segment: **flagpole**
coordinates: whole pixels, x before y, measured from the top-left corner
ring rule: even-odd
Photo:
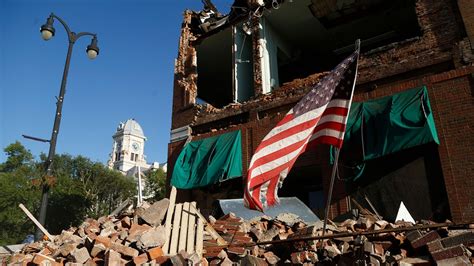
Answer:
[[[140,166],[136,166],[138,167],[138,199],[137,197],[138,204],[136,205],[140,205],[143,201],[142,194],[142,188],[141,171]]]
[[[340,149],[336,147],[333,148],[336,149],[335,155],[335,159],[333,165],[331,176],[330,185],[328,193],[324,220],[323,225],[323,229],[322,236],[324,236],[326,232],[327,221],[328,219],[330,206],[332,199],[332,195],[335,178],[335,174],[336,174],[339,157],[339,155]],[[358,62],[358,56],[357,58],[356,69],[354,82],[353,84],[352,93],[350,99],[350,103],[352,102],[353,95],[356,82],[355,79],[357,78]],[[355,43],[355,50],[360,52],[360,49],[361,43],[360,39],[357,39]],[[349,106],[348,110],[350,110],[350,104]]]
[[[327,202],[326,204],[325,215],[324,219],[322,236],[324,236],[326,231],[327,222],[329,214],[330,204],[331,204],[333,188],[334,186],[335,176],[337,169],[337,164],[340,150],[336,147],[333,148],[336,149],[335,158],[333,165],[331,176],[330,185],[328,192]]]

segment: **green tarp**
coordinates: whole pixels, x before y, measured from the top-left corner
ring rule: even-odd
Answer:
[[[217,136],[191,142],[186,144],[178,157],[174,167],[171,183],[174,186],[181,189],[189,189],[207,186],[215,183],[242,176],[242,161],[241,138],[240,130]]]
[[[390,96],[364,102],[354,102],[352,104],[347,124],[343,147],[343,151],[357,147],[361,149],[363,161],[378,158],[402,150],[431,142],[439,143],[426,87],[424,87],[409,90]]]

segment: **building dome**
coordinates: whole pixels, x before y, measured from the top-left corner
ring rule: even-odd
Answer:
[[[142,128],[138,123],[138,122],[133,119],[129,119],[125,122],[121,122],[118,127],[117,130],[116,134],[132,135],[140,137],[145,138]]]

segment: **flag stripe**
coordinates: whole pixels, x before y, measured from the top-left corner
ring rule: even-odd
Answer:
[[[263,140],[267,140],[280,132],[297,125],[302,122],[306,121],[306,116],[320,116],[315,112],[324,110],[324,108],[320,108],[309,112],[305,114],[305,117],[300,117],[294,118],[292,109],[290,110],[282,120],[273,128],[271,132],[266,135]],[[335,99],[330,101],[325,109],[329,112],[334,111],[334,114],[347,115],[347,109],[348,101],[346,100]],[[342,113],[337,113],[336,109],[337,111],[338,110]],[[337,109],[339,107],[343,109],[338,109]],[[262,147],[262,144],[258,145]],[[346,110],[345,112],[341,110]]]
[[[266,140],[281,132],[290,128],[296,125],[298,125],[319,116],[323,113],[324,109],[325,108],[319,108],[315,110],[313,110],[297,117],[295,117],[290,121],[274,128],[265,136],[263,140]]]
[[[318,121],[317,117],[316,119],[309,120],[298,125],[296,125],[271,137],[271,138],[264,140],[263,140],[259,146],[260,149],[256,149],[255,153],[261,152],[262,149],[276,142],[292,136],[304,130],[308,129],[312,129]]]
[[[254,164],[249,167],[249,175],[252,179],[259,174],[267,172],[271,168],[281,165],[287,160],[292,158],[292,156],[296,156],[295,149],[291,149],[289,152],[269,162],[262,164]],[[307,143],[314,129],[309,129],[297,134],[299,139],[298,143],[300,144],[298,150],[303,145]],[[273,150],[271,146],[266,153],[262,152],[258,158],[254,160],[256,161],[263,157],[267,154],[276,151],[280,143],[275,143],[273,148]],[[287,141],[291,141],[288,138]],[[284,146],[292,145],[288,144]]]
[[[291,143],[299,141],[309,136],[313,131],[316,124],[315,122],[312,127],[304,129],[304,128],[300,131],[295,133],[295,134],[288,136],[285,138],[280,139],[277,141],[262,147],[254,154],[253,163],[253,165],[255,161],[259,159],[266,154],[271,153],[278,149],[280,149],[285,146],[292,144]]]
[[[306,141],[306,139],[303,140],[299,142],[297,142],[286,147],[282,149],[276,151],[260,158],[254,162],[254,165],[263,165],[267,163],[271,162],[287,154],[296,150],[300,147],[301,147],[302,143]],[[249,169],[249,172],[251,172],[256,168],[251,168],[253,169]]]
[[[290,161],[299,155],[299,153],[303,147],[300,148],[277,159],[263,165],[257,167],[250,173],[251,179],[250,183],[253,184],[256,182],[262,183],[269,179],[264,176],[274,176],[274,172],[278,173],[282,171]]]
[[[328,122],[321,124],[319,124],[314,130],[314,132],[319,131],[325,129],[330,129],[338,131],[340,133],[341,133],[345,131],[345,124],[339,122],[335,122],[331,121],[332,122]]]
[[[324,143],[340,147],[343,140],[357,72],[358,50],[342,62],[332,71],[328,74],[307,94],[295,105],[273,129],[265,136],[253,155],[248,170],[244,196],[246,207],[263,211],[266,206],[271,206],[278,202],[277,190],[282,184],[300,154],[316,143]]]

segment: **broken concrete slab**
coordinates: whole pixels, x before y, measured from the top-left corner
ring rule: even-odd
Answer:
[[[302,221],[300,220],[298,215],[291,213],[279,213],[274,219],[282,222],[291,227],[296,223]]]
[[[135,249],[118,243],[112,242],[110,246],[110,249],[114,250],[119,253],[125,256],[133,257],[138,256],[139,252]]]
[[[86,262],[87,260],[91,258],[87,249],[88,248],[83,247],[79,249],[75,249],[75,250],[71,252],[71,254],[74,258],[77,263],[81,263],[82,264]]]
[[[161,225],[161,224],[166,213],[169,205],[169,199],[165,198],[153,204],[148,208],[139,213],[138,216],[146,222],[152,226],[156,226]]]
[[[152,247],[163,246],[167,239],[166,238],[165,226],[159,226],[155,228],[153,228],[143,232],[142,234],[138,236],[137,243],[137,247],[141,248],[142,249],[147,249]]]

